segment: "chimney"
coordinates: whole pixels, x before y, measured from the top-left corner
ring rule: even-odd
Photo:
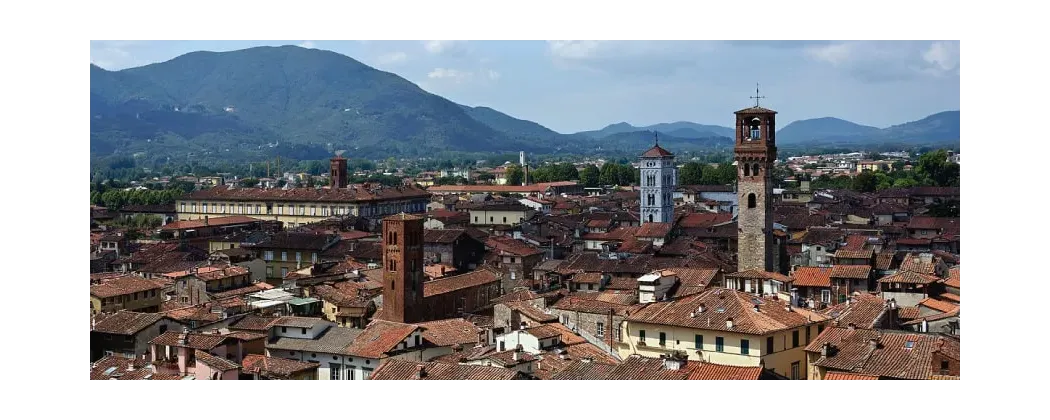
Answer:
[[[897,304],[894,298],[891,298],[889,301],[890,309],[892,310],[896,310],[897,308]]]
[[[185,332],[180,333],[178,337],[178,341],[177,341],[179,345],[186,345],[187,343],[187,332],[183,331]]]
[[[831,346],[830,342],[825,342],[821,347],[821,356],[824,357],[828,357],[831,352]]]
[[[519,343],[515,348],[512,354],[512,360],[517,361],[521,359],[522,358],[523,346]]]
[[[212,328],[212,334],[217,335],[221,334],[219,328]]]
[[[856,327],[856,324],[852,323],[849,323],[848,326],[848,330],[851,331],[855,331]]]
[[[726,320],[726,328],[731,329],[733,328],[733,320],[731,317]]]
[[[760,308],[759,305],[755,304],[753,307],[754,312],[760,312]]]
[[[700,305],[699,303],[696,313],[703,313],[705,309],[705,306],[702,302]]]
[[[868,342],[870,350],[874,351],[875,350],[878,348],[878,343],[877,339],[871,338],[873,339],[869,339]]]
[[[425,369],[425,365],[421,364],[417,364],[417,371],[415,375],[415,378],[420,379],[424,378],[428,375]]]
[[[208,215],[204,215],[204,222],[205,226],[208,226],[209,224],[209,220]]]
[[[133,361],[129,361],[127,366],[126,369],[127,372],[132,372],[135,370],[134,363]]]
[[[789,304],[785,304],[784,308],[786,312],[791,312],[792,310],[791,305]]]

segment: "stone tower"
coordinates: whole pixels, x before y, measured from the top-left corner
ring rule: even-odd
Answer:
[[[654,146],[642,155],[640,161],[640,220],[641,224],[656,222],[663,223],[670,223],[673,219],[673,194],[677,181],[677,171],[674,164],[674,154],[660,147],[656,137]]]
[[[423,263],[424,259],[423,246],[424,227],[422,218],[402,213],[382,219],[383,291],[382,319],[402,323],[418,322],[423,317]]]
[[[738,271],[753,269],[773,271],[774,256],[772,206],[772,182],[771,173],[776,156],[775,135],[775,111],[758,106],[756,101],[756,106],[735,112],[736,118],[736,136],[734,153],[737,164],[738,180]]]
[[[343,157],[340,154],[330,159],[330,177],[329,179],[331,188],[346,188],[348,184],[348,175],[347,159]]]

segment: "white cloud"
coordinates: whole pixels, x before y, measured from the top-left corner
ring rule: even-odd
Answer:
[[[147,64],[136,57],[131,50],[144,44],[140,41],[92,41],[90,44],[90,59],[91,63],[108,70],[120,70],[126,68]]]
[[[455,83],[461,83],[470,79],[474,76],[473,72],[447,68],[436,68],[426,75],[430,79],[438,79],[449,80]]]
[[[600,72],[644,74],[660,76],[676,72],[680,69],[696,65],[719,43],[711,41],[547,41],[549,55],[557,66],[564,68],[581,69]]]
[[[491,70],[487,70],[487,76],[489,79],[494,81],[499,79],[501,75],[500,74],[499,72],[489,69]]]
[[[818,62],[826,63],[843,70],[864,81],[873,82],[893,81],[925,76],[941,77],[958,74],[959,62],[959,46],[957,41],[920,42],[916,41],[855,41],[851,42],[838,42],[825,45],[811,46],[804,50],[807,57]]]
[[[398,51],[384,54],[378,57],[377,62],[381,65],[389,65],[398,64],[406,61],[408,57],[406,53]]]
[[[299,44],[300,47],[305,48],[311,48],[309,49],[315,48],[315,43],[314,45],[313,41],[304,41],[303,43]]]
[[[423,41],[424,49],[429,53],[435,55],[461,55],[467,52],[466,41],[438,40],[432,40],[430,41]]]

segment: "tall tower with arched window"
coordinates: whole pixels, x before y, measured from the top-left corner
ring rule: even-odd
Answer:
[[[404,323],[419,322],[423,317],[423,267],[424,263],[423,242],[424,229],[422,217],[402,213],[386,217],[382,220],[383,298],[382,320]]]
[[[640,159],[640,220],[641,224],[657,222],[668,223],[672,222],[673,214],[673,194],[677,181],[677,171],[674,164],[674,154],[660,147],[656,137],[654,146],[643,154]]]
[[[757,100],[755,106],[735,112],[736,118],[736,137],[734,151],[738,175],[738,246],[738,270],[743,271],[751,269],[774,271],[773,215],[772,206],[772,182],[771,173],[776,156],[775,135],[775,111],[758,106]]]

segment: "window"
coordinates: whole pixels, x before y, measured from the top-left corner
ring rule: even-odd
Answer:
[[[811,330],[810,332],[811,327],[810,326],[806,326],[805,328],[806,338],[806,345],[808,345],[811,341]]]
[[[397,264],[396,260],[394,260],[390,259],[392,260],[388,260],[389,271],[397,271]]]
[[[311,256],[311,262],[315,264],[317,263],[317,254],[315,251]]]
[[[701,335],[695,335],[695,341],[694,345],[696,349],[701,350],[703,349],[703,336]]]
[[[830,300],[831,294],[830,290],[821,290],[821,301],[824,303],[830,303]]]
[[[945,360],[941,360],[941,366],[940,368],[942,372],[942,374],[947,374],[950,368],[950,366],[949,361]]]
[[[750,166],[745,163],[745,164],[741,165],[743,166],[743,170],[744,176],[750,176]]]
[[[203,203],[202,204],[202,212],[204,213],[208,213],[208,204],[209,203],[205,202]]]
[[[477,223],[478,221],[478,217],[476,216],[474,216],[474,222]]]
[[[752,175],[754,176],[758,176],[760,173],[760,167],[758,163],[755,163],[753,166]]]
[[[824,330],[824,326],[825,325],[822,324],[818,325],[818,336]]]
[[[618,328],[613,330],[614,340],[618,342],[621,342],[622,340],[620,331]]]
[[[604,324],[601,322],[597,322],[596,325],[596,336],[599,337],[604,337]]]
[[[274,267],[270,266],[267,266],[266,269],[266,276],[267,278],[271,278],[273,277]]]
[[[316,216],[317,214],[317,207],[315,206],[311,206],[311,216]]]
[[[274,259],[274,255],[272,250],[270,250],[264,252],[264,260],[269,261],[273,260]]]
[[[756,208],[757,206],[756,199],[756,195],[753,193],[748,194],[747,203],[748,208]]]
[[[740,346],[740,354],[744,355],[748,355],[749,353],[749,340],[745,339],[741,339]]]
[[[302,261],[302,257],[301,252],[296,252],[295,255],[297,263]]]
[[[790,379],[795,380],[800,379],[799,370],[800,372],[800,362],[795,361],[791,365]]]
[[[724,350],[724,338],[722,337],[716,337],[716,351],[719,352],[723,352]]]
[[[659,335],[659,345],[661,346],[665,346],[666,342],[666,335],[664,332],[660,332]]]
[[[301,328],[301,332],[304,336],[307,332],[307,329],[305,328]]]
[[[414,342],[416,347],[419,347],[421,344],[421,336],[419,335],[415,335],[414,338]]]
[[[261,214],[261,205],[257,204],[256,203],[254,214]]]
[[[186,211],[185,208],[185,203],[180,203],[180,209],[179,211],[184,213]]]
[[[288,261],[287,253],[286,251],[282,251],[281,256],[281,261]]]
[[[766,338],[766,352],[764,353],[769,354],[774,353],[774,339],[772,336]]]
[[[645,330],[639,330],[639,341],[644,343],[645,341]]]
[[[244,206],[243,204],[239,204],[238,207],[238,213],[240,214],[244,214]]]
[[[277,213],[278,215],[282,215],[284,214],[283,210],[284,208],[283,204],[279,204],[278,206],[277,204]]]
[[[283,333],[287,333],[287,327],[281,327],[281,332]]]
[[[564,324],[568,324],[569,320],[569,318],[567,314],[562,314],[561,317],[561,323]]]
[[[288,272],[288,268],[284,267],[282,267],[281,270],[281,278],[283,278],[287,276]]]
[[[329,364],[330,368],[330,379],[333,380],[339,380],[340,378],[341,364],[331,363]]]
[[[798,347],[799,345],[799,332],[799,330],[792,331],[792,348]]]

